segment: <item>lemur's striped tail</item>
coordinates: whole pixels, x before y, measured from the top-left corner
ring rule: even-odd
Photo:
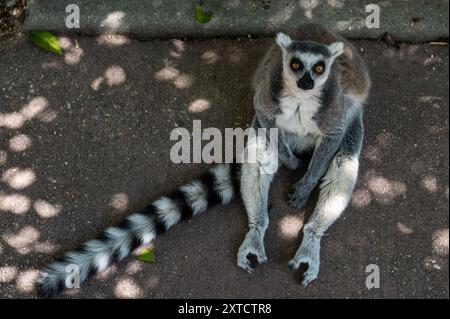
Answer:
[[[180,187],[171,194],[160,198],[143,210],[128,216],[119,226],[106,229],[97,239],[89,240],[76,250],[68,252],[60,259],[50,264],[40,274],[37,280],[40,296],[51,297],[64,289],[67,275],[67,266],[72,265],[78,266],[80,283],[86,281],[90,275],[102,272],[111,265],[114,260],[121,260],[130,254],[133,249],[142,244],[149,244],[157,234],[163,233],[180,221],[203,212],[209,207],[219,203],[225,204],[229,203],[238,191],[239,185],[236,165],[221,164],[212,168],[198,179]]]

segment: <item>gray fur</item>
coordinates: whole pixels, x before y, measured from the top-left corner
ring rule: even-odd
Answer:
[[[127,219],[130,223],[132,232],[135,234],[138,241],[144,244],[148,244],[152,242],[156,236],[156,232],[154,223],[152,219],[142,214],[136,213],[127,217]]]
[[[269,222],[268,215],[268,195],[269,189],[273,176],[272,174],[262,174],[261,171],[262,166],[267,164],[267,161],[263,162],[258,162],[254,163],[243,163],[241,169],[241,174],[240,187],[242,196],[248,217],[248,222],[250,229],[242,245],[240,246],[238,254],[238,265],[251,273],[253,269],[247,257],[248,253],[256,256],[259,263],[266,263],[267,257],[264,248],[263,238]],[[246,148],[246,152],[257,152],[273,161],[277,161],[276,154],[273,153],[273,149],[268,144],[264,144],[257,139],[249,142]]]
[[[293,192],[289,194],[290,202],[293,206],[300,208],[306,204],[313,189],[320,184],[320,195],[314,211],[309,221],[305,224],[303,241],[294,257],[289,263],[289,267],[296,270],[302,262],[308,264],[308,268],[303,277],[302,283],[305,287],[318,276],[320,261],[320,241],[324,233],[340,215],[348,204],[357,178],[358,160],[363,138],[362,107],[367,98],[370,82],[365,65],[355,49],[343,38],[330,32],[319,25],[312,24],[301,27],[293,33],[293,37],[280,33],[276,36],[276,45],[272,46],[262,60],[253,80],[255,117],[252,125],[268,128],[278,127],[278,160],[288,168],[295,169],[302,162],[294,155],[309,151],[314,151],[306,173],[295,185]],[[238,265],[248,271],[254,270],[247,257],[249,253],[256,255],[259,263],[267,261],[264,249],[264,235],[268,225],[268,194],[272,175],[263,175],[258,168],[260,163],[243,163],[241,185],[243,198],[249,221],[249,230],[238,252]],[[322,73],[316,72],[314,67],[319,64],[326,65]],[[291,63],[300,60],[302,68],[293,69]],[[313,81],[313,87],[302,86],[301,81]],[[272,149],[261,146],[269,155]],[[306,75],[308,80],[301,80]]]
[[[193,215],[204,212],[208,207],[207,200],[207,190],[201,182],[197,181],[194,181],[190,183],[179,188],[185,194],[189,204],[193,211]]]
[[[231,201],[235,194],[235,193],[232,181],[231,170],[230,165],[222,164],[223,165],[218,165],[211,169],[211,173],[215,176],[215,188],[218,193],[221,197],[222,205],[226,205]]]

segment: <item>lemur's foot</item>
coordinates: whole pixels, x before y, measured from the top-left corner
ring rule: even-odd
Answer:
[[[264,247],[262,236],[257,230],[251,230],[247,233],[246,237],[240,247],[238,253],[238,260],[237,262],[238,266],[244,269],[250,273],[254,271],[256,267],[249,258],[252,255],[256,256],[257,261],[259,264],[263,264],[267,262],[267,258]]]
[[[288,264],[289,268],[293,270],[297,270],[301,264],[308,264],[308,269],[305,271],[301,280],[301,284],[305,287],[311,282],[317,278],[319,272],[320,264],[320,238],[315,237],[313,236],[305,235],[301,245],[294,258],[289,261]]]

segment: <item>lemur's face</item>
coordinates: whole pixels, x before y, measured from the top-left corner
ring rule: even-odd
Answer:
[[[336,42],[328,45],[307,41],[294,41],[288,36],[283,33],[278,33],[276,41],[283,51],[283,70],[285,79],[291,83],[295,82],[298,88],[303,91],[307,91],[320,88],[326,81],[329,75],[331,66],[336,58],[343,53],[343,42]]]

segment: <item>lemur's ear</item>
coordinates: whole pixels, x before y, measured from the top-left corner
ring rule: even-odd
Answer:
[[[344,43],[342,42],[335,42],[327,46],[330,52],[331,58],[335,59],[336,58],[341,55],[344,51]]]
[[[276,43],[283,49],[285,49],[293,42],[291,38],[287,35],[285,33],[279,32],[276,36]]]

